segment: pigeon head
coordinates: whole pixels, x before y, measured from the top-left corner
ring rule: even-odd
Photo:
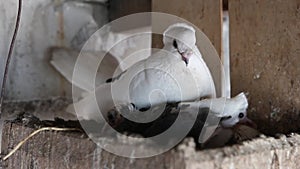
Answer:
[[[248,107],[248,102],[246,97],[244,93],[240,93],[240,94],[231,99],[226,100],[226,104],[224,109],[224,113],[226,114],[230,114],[230,116],[222,118],[221,123],[222,126],[225,127],[231,127],[238,123],[243,123],[252,127],[255,127],[255,125],[251,120],[247,118],[247,114],[246,111]]]
[[[163,42],[165,46],[170,46],[173,52],[174,52],[178,53],[183,61],[187,64],[188,64],[189,60],[193,53],[193,50],[196,46],[196,37],[194,28],[184,23],[178,23],[170,26],[166,29],[163,35]]]

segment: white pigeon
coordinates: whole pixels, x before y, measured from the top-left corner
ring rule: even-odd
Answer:
[[[99,108],[105,118],[108,111],[116,106],[120,105],[131,106],[131,109],[146,109],[152,106],[168,102],[194,101],[204,97],[215,97],[215,89],[213,80],[209,70],[204,61],[196,45],[196,38],[194,28],[184,23],[177,23],[167,28],[163,35],[164,48],[145,59],[138,62],[112,80],[114,82],[101,85],[95,90],[95,94],[91,94],[74,104],[79,119],[94,119],[98,116]],[[74,111],[73,105],[66,110]]]
[[[224,98],[226,97],[216,98],[206,99],[198,101],[192,102],[183,102],[179,104],[179,107],[183,107],[190,106],[192,110],[194,107],[195,109],[202,108],[209,108],[211,112],[212,112],[214,116],[222,118],[221,121],[221,126],[224,127],[231,127],[238,123],[251,123],[251,120],[248,119],[247,116],[248,101],[244,93],[241,93],[236,96],[232,98]]]
[[[206,143],[207,141],[211,142],[211,145],[222,145],[226,143],[231,137],[233,133],[231,131],[234,126],[238,124],[247,125],[247,126],[257,128],[254,122],[247,118],[248,101],[244,93],[241,93],[236,96],[232,98],[227,98],[223,97],[219,98],[214,98],[206,99],[198,101],[190,102],[183,102],[179,103],[178,107],[182,109],[184,112],[193,113],[197,112],[201,113],[200,108],[209,108],[209,112],[205,120],[206,121],[197,121],[197,123],[203,124],[203,129],[200,125],[200,130],[201,132],[198,140],[200,144],[201,143]],[[195,128],[194,130],[199,131],[199,128]]]

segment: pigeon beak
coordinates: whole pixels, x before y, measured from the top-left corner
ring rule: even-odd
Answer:
[[[246,125],[255,129],[257,128],[257,126],[253,121],[246,117],[244,119],[240,120],[238,124],[242,124]]]
[[[188,59],[182,55],[180,56],[182,56],[182,60],[187,64],[185,65],[188,65],[189,59]]]
[[[181,53],[179,52],[183,61],[187,64],[185,65],[188,65],[190,57],[192,56],[192,53],[190,52],[183,52]]]

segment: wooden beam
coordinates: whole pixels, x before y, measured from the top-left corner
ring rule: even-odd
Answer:
[[[118,19],[127,15],[144,12],[151,12],[151,0],[109,0],[109,4],[108,13],[109,21],[112,21]],[[150,17],[137,21],[128,20],[125,25],[123,21],[122,23],[117,22],[113,22],[112,25],[112,30],[118,32],[134,29],[151,25],[151,17]]]
[[[219,55],[221,54],[222,22],[222,18],[221,14],[222,6],[221,0],[190,0],[186,1],[178,0],[152,0],[152,12],[162,12],[170,14],[175,15],[182,18],[187,20],[195,25],[203,31],[209,38],[216,49]],[[161,39],[153,39],[156,44],[161,44]]]

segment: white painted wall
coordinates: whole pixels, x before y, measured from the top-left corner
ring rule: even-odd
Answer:
[[[6,98],[10,100],[22,100],[43,99],[55,96],[70,95],[70,85],[53,68],[49,63],[50,55],[49,48],[54,46],[79,48],[89,35],[95,31],[99,27],[107,22],[107,11],[105,6],[97,6],[97,11],[93,11],[94,7],[89,4],[74,1],[52,0],[27,0],[23,2],[21,23],[16,42],[12,60],[9,71],[9,78],[7,82],[7,93]],[[15,22],[18,1],[0,1],[0,23],[2,23],[0,27],[0,36],[2,40],[0,42],[0,77],[2,77],[4,66],[4,60],[6,57]],[[97,12],[98,17],[95,22],[93,16],[93,12]]]
[[[79,1],[55,0],[28,0],[23,2],[21,23],[10,68],[6,99],[9,100],[22,100],[45,99],[57,96],[66,96],[71,97],[71,85],[49,63],[52,53],[50,47],[63,47],[76,50],[80,50],[88,38],[99,28],[108,22],[107,10],[105,6],[92,3],[84,3]],[[125,69],[136,61],[143,59],[150,55],[150,50],[139,53],[134,53],[140,49],[151,48],[151,34],[142,35],[130,37],[113,47],[110,51],[110,53],[120,59],[131,55],[134,60],[127,59],[125,64],[122,65]],[[6,58],[8,47],[13,31],[17,9],[17,1],[0,1],[0,23],[5,23],[0,28],[0,37],[3,37],[0,43],[0,77],[2,77],[4,66],[4,58]],[[136,31],[151,31],[151,27],[146,27],[140,29],[123,32],[113,33],[109,29],[98,36],[95,45],[95,49],[99,49],[107,51],[109,46],[123,37],[127,37]],[[87,1],[96,1],[103,2],[106,0],[84,0]]]

